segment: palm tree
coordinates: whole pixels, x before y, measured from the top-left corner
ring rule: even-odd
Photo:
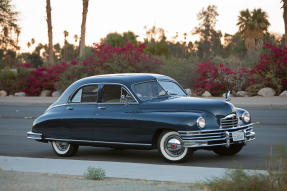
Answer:
[[[21,31],[21,29],[18,24],[18,12],[16,12],[14,7],[12,4],[12,0],[0,0],[0,49],[12,49],[17,50],[21,47],[18,46],[18,38]]]
[[[46,0],[46,10],[47,18],[48,34],[48,42],[49,40],[48,44],[49,54],[49,58],[48,60],[49,64],[53,65],[54,63],[54,58],[53,45],[53,41],[52,26],[51,9],[50,0]]]
[[[287,0],[282,0],[283,4],[282,9],[283,7],[283,16],[285,27],[285,46],[287,46]]]
[[[263,43],[264,32],[266,32],[267,31],[270,24],[267,18],[268,18],[267,13],[263,11],[261,10],[263,9],[255,9],[251,12],[247,9],[240,12],[240,16],[238,16],[238,21],[237,25],[239,26],[239,31],[243,36],[245,39],[245,44],[246,48],[250,51],[252,50],[259,49],[262,47]]]
[[[79,38],[77,34],[76,33],[73,37],[75,41],[76,44]]]
[[[82,19],[81,30],[81,34],[79,46],[79,56],[82,57],[85,55],[85,39],[86,25],[86,21],[88,9],[88,6],[89,0],[83,0],[83,4]]]
[[[67,46],[68,43],[67,38],[69,34],[69,32],[65,30],[64,30],[63,34],[64,32],[64,48],[63,46],[64,52],[64,61],[67,61],[67,52],[68,44]]]

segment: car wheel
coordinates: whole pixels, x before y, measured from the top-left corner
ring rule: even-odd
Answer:
[[[180,162],[184,161],[188,159],[190,155],[190,151],[189,149],[184,147],[183,144],[183,142],[180,136],[177,132],[171,131],[166,131],[162,133],[161,134],[158,140],[158,149],[162,157],[166,160],[170,162]]]
[[[233,145],[229,145],[231,146],[227,148],[228,147],[223,146],[214,148],[213,150],[216,154],[224,156],[229,156],[234,155],[238,153],[243,148],[244,144],[231,144]]]
[[[56,141],[52,141],[51,144],[54,151],[58,156],[67,157],[75,155],[78,150],[78,147],[80,146],[77,145],[65,142]]]

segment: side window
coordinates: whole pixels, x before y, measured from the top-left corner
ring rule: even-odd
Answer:
[[[121,102],[135,103],[136,102],[132,96],[123,88],[121,88]]]
[[[79,89],[70,102],[77,103],[83,102],[81,103],[90,102],[97,102],[98,96],[98,85],[90,85],[86,86],[82,87],[84,88]]]
[[[104,85],[103,90],[102,102],[105,103],[122,103],[131,102],[135,102],[134,98],[120,85],[110,85],[106,84],[108,85]]]
[[[82,89],[83,88],[79,89],[75,95],[73,97],[71,101],[71,102],[76,103],[80,103],[81,102],[82,90]]]

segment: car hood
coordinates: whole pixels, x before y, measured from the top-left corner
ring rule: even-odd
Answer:
[[[225,116],[234,112],[235,108],[232,104],[223,100],[211,99],[200,98],[192,97],[167,97],[169,98],[161,99],[157,99],[149,101],[147,101],[141,104],[143,110],[144,109],[148,109],[159,111],[171,111],[176,112],[189,111],[208,112],[213,114],[214,116],[219,117]]]

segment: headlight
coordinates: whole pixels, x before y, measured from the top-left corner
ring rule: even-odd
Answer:
[[[249,123],[251,119],[251,117],[249,113],[248,112],[244,112],[241,117],[241,119],[242,119],[244,123]]]
[[[203,117],[199,117],[197,120],[197,126],[201,129],[203,129],[205,127],[206,123],[205,119]]]

